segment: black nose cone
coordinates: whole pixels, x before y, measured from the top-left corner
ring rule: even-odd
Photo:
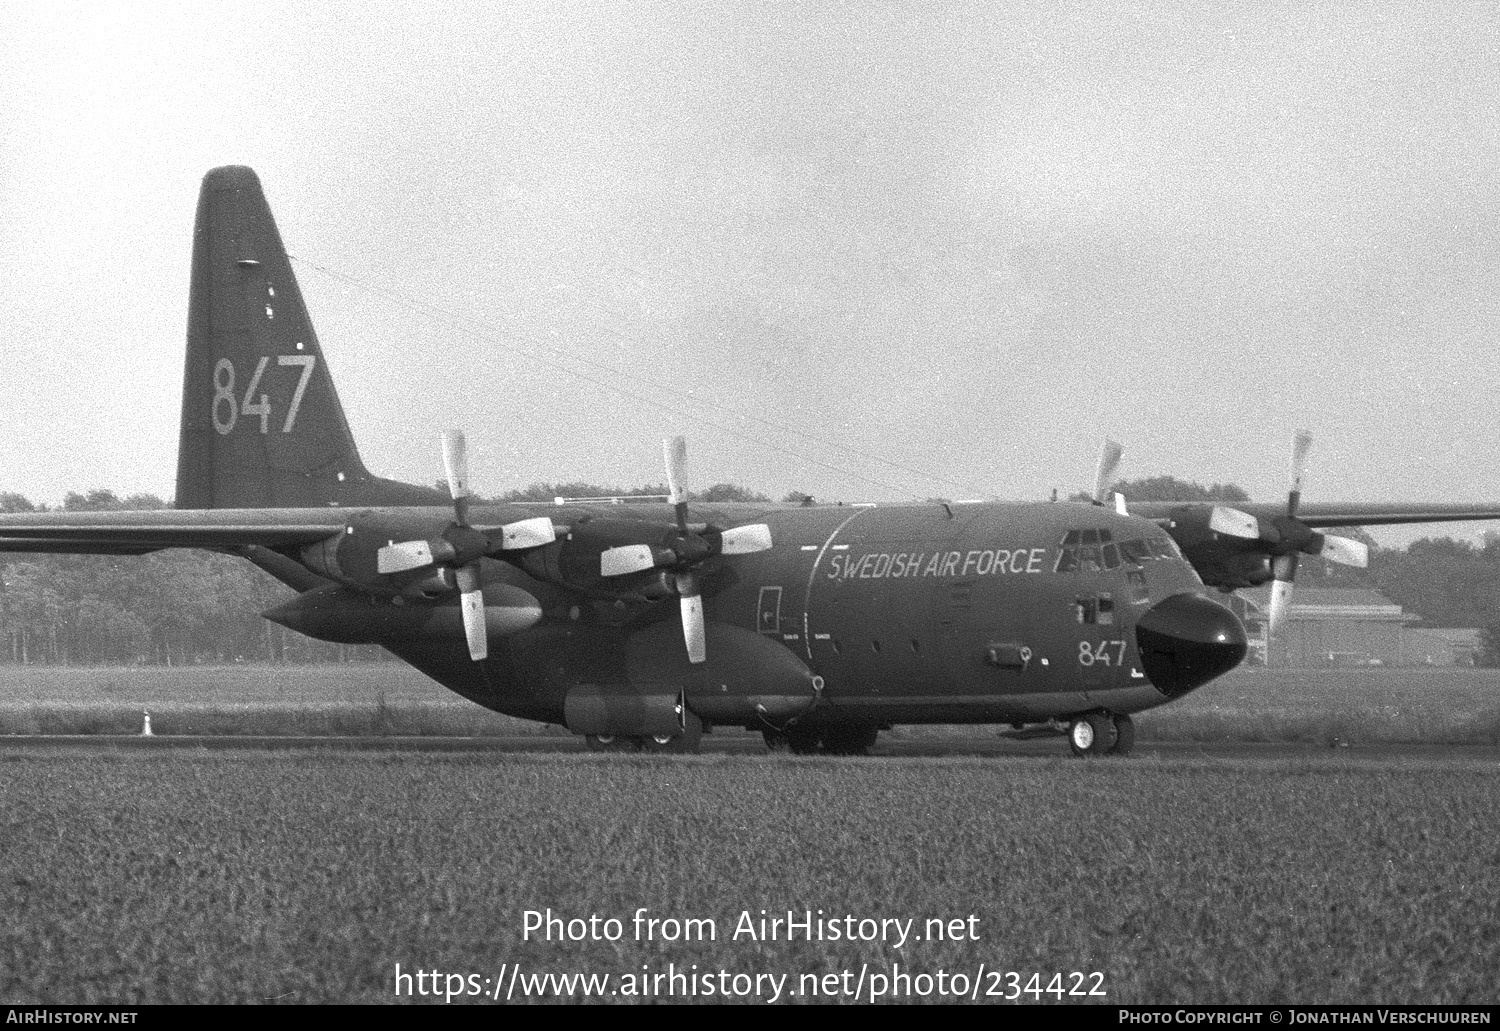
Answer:
[[[1147,676],[1155,687],[1170,697],[1179,697],[1236,667],[1247,654],[1247,638],[1242,624],[1229,609],[1201,595],[1180,593],[1163,600],[1142,614],[1136,625],[1138,650]]]

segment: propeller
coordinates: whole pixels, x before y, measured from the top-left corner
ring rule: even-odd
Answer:
[[[460,430],[445,431],[442,441],[443,460],[456,520],[437,539],[396,542],[380,548],[377,554],[377,573],[388,575],[431,567],[452,570],[454,585],[460,594],[461,609],[469,653],[474,662],[487,658],[487,634],[481,578],[481,560],[492,552],[536,547],[556,540],[556,531],[549,517],[539,517],[508,523],[489,533],[474,529],[467,520],[471,494],[469,486],[466,437]]]
[[[1361,541],[1318,533],[1296,518],[1312,441],[1311,433],[1303,429],[1294,432],[1289,467],[1289,485],[1286,517],[1274,520],[1274,526],[1262,532],[1261,537],[1272,542],[1272,566],[1273,580],[1271,588],[1268,628],[1271,637],[1277,635],[1289,608],[1300,554],[1316,555],[1336,563],[1362,568],[1368,565],[1368,547]]]
[[[765,524],[754,524],[721,530],[709,528],[697,533],[688,524],[686,439],[679,436],[665,439],[663,446],[669,489],[669,503],[675,507],[676,536],[663,548],[640,543],[606,549],[600,555],[600,572],[603,577],[621,576],[657,568],[665,568],[678,595],[685,642],[690,662],[697,664],[706,661],[706,633],[700,580],[696,570],[704,561],[717,555],[745,554],[768,550],[772,547],[770,528]]]

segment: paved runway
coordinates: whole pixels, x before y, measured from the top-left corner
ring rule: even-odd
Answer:
[[[127,750],[136,752],[184,749],[266,751],[302,750],[356,752],[588,753],[580,737],[537,734],[496,737],[346,737],[191,735],[125,736],[95,735],[0,735],[0,755],[52,750],[77,751]],[[1232,759],[1345,758],[1352,760],[1465,760],[1500,764],[1500,746],[1409,743],[1333,745],[1311,742],[1148,742],[1139,742],[1130,759],[1195,757]],[[913,737],[883,735],[871,757],[1027,756],[1041,758],[1070,756],[1066,741],[1060,736],[1021,741],[995,736]],[[737,733],[706,736],[701,745],[704,754],[768,755],[760,736]]]

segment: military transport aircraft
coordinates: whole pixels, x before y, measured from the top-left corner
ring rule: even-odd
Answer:
[[[258,178],[248,167],[221,167],[203,180],[195,228],[176,492],[174,510],[0,515],[0,550],[135,555],[177,546],[241,555],[297,592],[265,617],[322,641],[378,644],[468,699],[505,714],[564,725],[598,749],[694,750],[707,727],[738,726],[762,731],[769,746],[800,752],[864,753],[882,730],[898,723],[998,723],[1064,730],[1077,754],[1128,753],[1135,738],[1131,715],[1180,697],[1236,666],[1248,651],[1244,626],[1211,592],[1274,581],[1273,622],[1279,621],[1302,553],[1360,564],[1362,546],[1318,531],[1331,526],[1500,517],[1500,505],[1299,505],[1309,437],[1296,440],[1287,505],[1105,504],[1120,449],[1107,445],[1096,476],[1095,504],[758,505],[688,504],[686,450],[679,438],[667,442],[668,503],[473,504],[462,435],[442,438],[450,492],[376,478],[361,461]]]

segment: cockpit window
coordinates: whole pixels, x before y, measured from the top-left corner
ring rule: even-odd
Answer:
[[[1075,619],[1078,623],[1088,625],[1112,625],[1114,621],[1114,604],[1111,594],[1106,593],[1097,595],[1076,597],[1074,604]]]
[[[1151,552],[1153,557],[1162,558],[1182,558],[1181,554],[1173,540],[1167,536],[1147,538],[1146,543]]]
[[[1103,546],[1102,551],[1103,564],[1106,569],[1114,569],[1119,568],[1122,563],[1122,559],[1119,545],[1111,543]]]
[[[1106,529],[1070,530],[1062,537],[1054,569],[1056,573],[1077,572],[1093,572],[1122,568],[1138,568],[1145,563],[1160,558],[1182,559],[1182,554],[1170,536],[1165,535],[1113,542],[1111,530]]]

